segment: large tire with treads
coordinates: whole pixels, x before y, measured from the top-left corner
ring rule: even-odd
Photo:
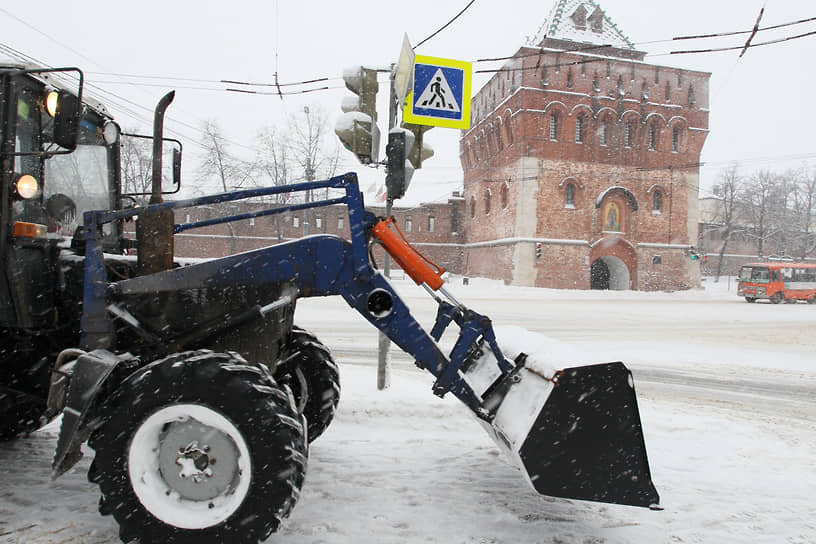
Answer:
[[[298,327],[293,327],[285,345],[275,372],[275,379],[290,386],[299,410],[306,418],[308,430],[308,441],[311,443],[327,429],[334,417],[340,398],[339,370],[328,349],[313,335]]]
[[[43,416],[46,410],[46,402],[36,399],[26,398],[21,394],[13,391],[0,388],[0,441],[12,440],[21,435],[37,430],[43,424]]]
[[[202,350],[175,354],[150,364],[130,375],[105,403],[99,413],[107,418],[88,440],[96,454],[89,471],[89,479],[101,489],[100,513],[113,515],[120,525],[120,537],[124,542],[161,543],[258,543],[275,531],[297,501],[306,470],[307,447],[301,416],[296,412],[290,392],[280,388],[266,369],[248,365],[239,355]]]

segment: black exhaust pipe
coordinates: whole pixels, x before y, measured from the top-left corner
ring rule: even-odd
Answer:
[[[174,246],[173,241],[173,235],[174,215],[172,210],[165,210],[160,212],[148,212],[140,215],[137,224],[138,255],[137,260],[140,275],[145,275],[171,269],[173,265]],[[161,98],[156,107],[154,115],[152,173],[152,190],[149,204],[157,204],[162,202],[162,156],[164,116],[167,108],[174,99],[175,91],[171,91]]]

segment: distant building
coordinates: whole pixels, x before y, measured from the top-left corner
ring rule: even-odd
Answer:
[[[697,242],[699,163],[701,149],[708,133],[708,88],[710,74],[650,64],[595,1],[557,0],[535,44],[521,47],[473,98],[471,128],[461,135],[460,156],[464,172],[465,221],[463,258],[465,274],[503,279],[509,284],[557,288],[669,290],[699,286],[699,263],[688,258],[686,249]]]
[[[332,234],[348,239],[350,235],[346,206],[327,206],[305,211],[290,212],[234,222],[229,225],[220,224],[184,232],[175,236],[175,255],[179,257],[220,257],[276,244],[314,234]],[[428,203],[412,208],[393,208],[392,213],[405,237],[428,258],[437,264],[454,273],[461,273],[464,268],[462,245],[464,237],[464,200],[459,193],[455,193],[444,202]],[[230,214],[246,213],[268,208],[276,204],[256,202],[241,202],[207,207],[178,210],[175,217],[175,223],[187,223],[205,220]],[[376,215],[385,216],[385,207],[368,205],[367,209]],[[381,267],[384,253],[375,250],[375,257]]]

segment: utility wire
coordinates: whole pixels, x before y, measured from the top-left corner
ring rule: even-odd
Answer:
[[[681,36],[672,38],[672,41],[690,40],[697,39],[704,39],[749,34],[753,32],[753,30],[726,32],[701,35]],[[774,25],[758,29],[757,32],[760,32],[770,30],[816,21],[816,17],[809,17],[811,18],[801,19],[796,21]],[[660,43],[665,40],[659,40],[653,43]]]
[[[751,38],[743,45],[730,47],[675,51],[667,53],[647,54],[652,57],[681,54],[688,54],[718,52],[750,48],[803,38],[816,34],[815,31],[758,43],[751,43],[751,39],[760,32],[782,28],[816,21],[816,16],[794,21],[758,28],[759,19],[752,30],[683,36],[668,39],[634,43],[635,46],[740,35],[751,34]],[[253,87],[272,87],[277,89],[335,80],[340,78],[321,77],[295,82],[282,83],[278,82],[252,82],[229,79],[214,80],[151,75],[141,76],[136,75],[100,72],[91,72],[94,74],[149,79],[235,85]],[[557,53],[573,53],[600,52],[614,46],[611,44],[592,44],[579,46],[563,50],[554,50],[537,47],[535,52],[518,55],[475,59],[473,63],[487,63]],[[239,89],[228,88],[185,87],[190,89],[201,90],[238,92],[263,95],[291,95],[335,89],[339,87],[326,86],[299,91],[270,93],[247,91]],[[528,67],[487,69],[477,70],[473,73],[491,73],[520,70],[522,71],[538,69],[540,64],[534,68]],[[600,57],[562,63],[559,66],[570,66],[606,61],[606,57]],[[465,11],[474,2],[470,2],[449,24]],[[152,86],[144,83],[129,83],[133,85]],[[420,43],[417,47],[429,39],[433,35]],[[434,35],[444,29],[442,26]]]
[[[738,46],[718,48],[714,48],[695,50],[673,51],[669,53],[670,55],[683,54],[692,54],[718,52],[737,50],[742,50],[745,48],[757,47],[790,41],[816,35],[816,31],[813,31],[805,33],[767,41],[758,43],[750,43],[745,46]],[[661,55],[652,55],[656,57]]]
[[[475,0],[470,0],[466,6],[456,15],[449,21],[432,34],[417,44],[415,48],[419,47],[440,33],[457,19],[467,10],[472,6]]]

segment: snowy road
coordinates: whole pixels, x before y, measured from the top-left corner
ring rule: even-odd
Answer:
[[[452,398],[438,399],[430,393],[432,377],[414,368],[408,356],[392,352],[393,372],[391,389],[376,391],[376,331],[338,299],[304,301],[298,308],[297,323],[315,332],[333,351],[341,366],[343,397],[334,425],[312,446],[309,471],[300,501],[281,531],[268,543],[507,543],[764,543],[811,544],[816,541],[816,507],[811,497],[816,484],[816,306],[747,304],[721,285],[689,293],[584,292],[517,289],[471,281],[471,286],[451,285],[456,297],[500,324],[521,325],[572,344],[596,362],[623,360],[634,372],[652,473],[665,510],[659,513],[643,509],[546,498],[533,493],[460,404]],[[0,544],[116,543],[117,525],[96,513],[97,490],[85,480],[88,458],[53,484],[49,478],[49,463],[57,437],[53,425],[10,444],[0,444]],[[397,283],[420,322],[430,327],[435,307],[422,291],[408,284]]]

